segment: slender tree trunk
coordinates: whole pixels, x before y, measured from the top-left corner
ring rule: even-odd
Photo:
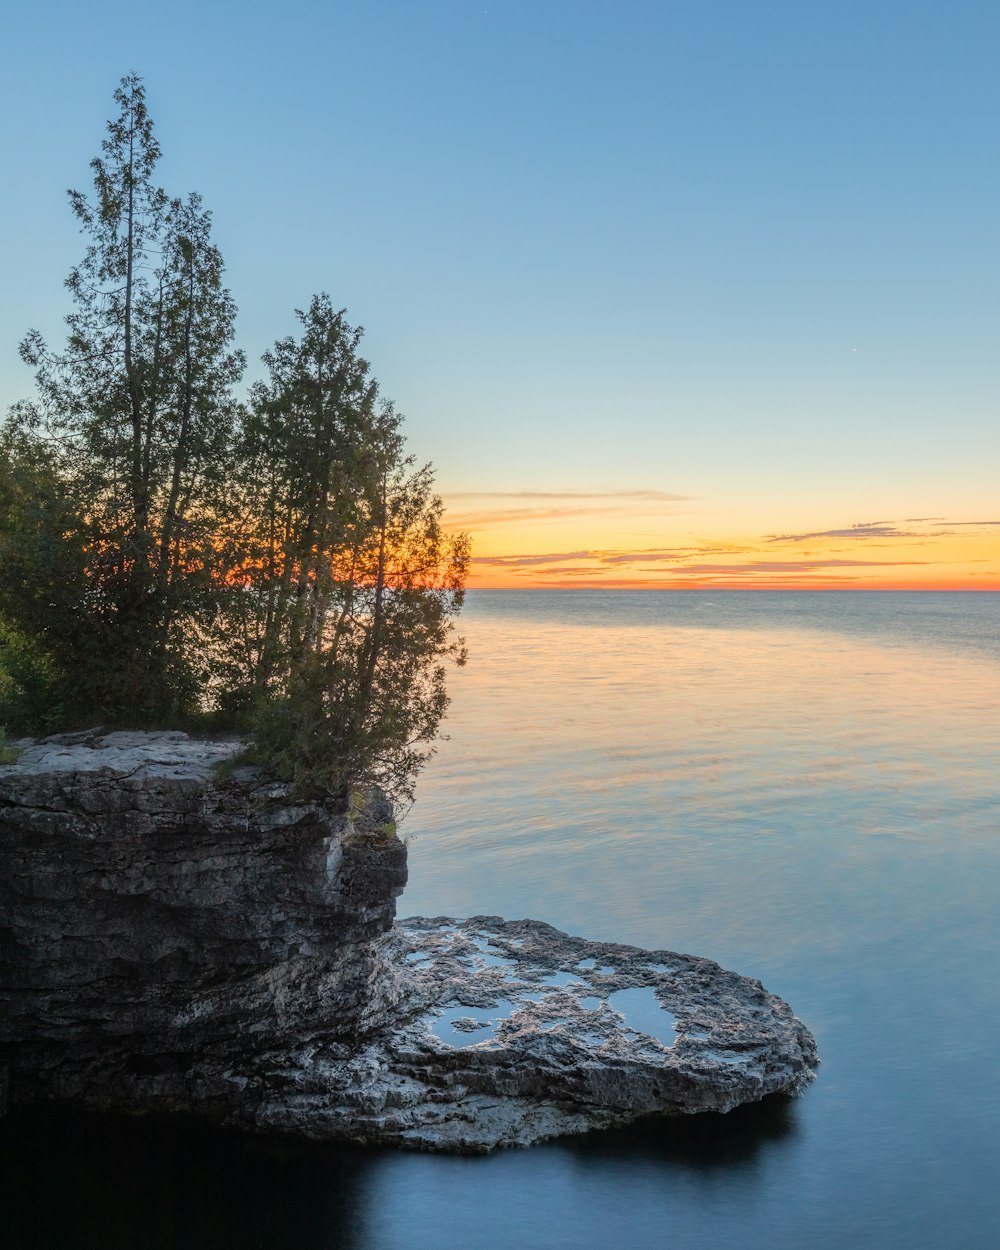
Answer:
[[[352,618],[357,573],[358,545],[356,541],[352,548],[352,555],[350,572],[347,579],[341,610],[337,618],[328,650],[330,668],[335,669],[337,664],[340,645],[349,622]]]
[[[156,325],[152,363],[152,372],[147,389],[146,405],[147,413],[143,439],[142,468],[144,482],[151,482],[152,470],[151,458],[154,439],[154,431],[159,405],[160,372],[162,367],[162,350],[164,307],[164,278],[161,272],[158,287]]]
[[[366,713],[369,706],[375,671],[381,647],[383,626],[388,516],[388,469],[384,466],[382,481],[382,511],[379,541],[379,548],[371,630],[367,655],[359,687],[362,716]]]
[[[131,485],[133,524],[137,539],[145,535],[148,519],[148,504],[143,476],[143,429],[141,395],[135,365],[133,350],[133,323],[135,236],[135,172],[134,137],[135,123],[133,114],[132,129],[129,139],[129,158],[127,172],[127,214],[126,275],[124,321],[124,349],[126,380],[129,397],[132,430]],[[137,560],[145,544],[137,541]]]
[[[193,401],[193,362],[192,339],[194,308],[194,267],[193,253],[188,255],[188,296],[185,320],[184,343],[184,380],[183,384],[180,425],[172,457],[173,463],[168,499],[165,507],[159,554],[159,575],[162,583],[169,566],[169,557],[176,527],[178,502],[181,491],[181,480],[191,420]]]

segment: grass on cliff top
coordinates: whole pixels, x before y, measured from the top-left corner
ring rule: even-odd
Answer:
[[[6,731],[0,726],[0,765],[16,763],[22,753],[22,748],[10,743],[6,735]]]

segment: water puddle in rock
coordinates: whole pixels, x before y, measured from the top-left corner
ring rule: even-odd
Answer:
[[[516,1011],[521,1004],[501,998],[495,1006],[481,1007],[454,1005],[445,1008],[440,1016],[430,1021],[429,1026],[431,1032],[447,1045],[457,1049],[466,1048],[495,1037],[497,1025]],[[467,1029],[455,1028],[455,1021],[475,1020],[477,1027]]]
[[[521,995],[517,1001],[501,998],[494,1006],[482,1007],[453,1004],[443,1009],[440,1015],[429,1022],[430,1031],[444,1043],[456,1049],[468,1048],[481,1042],[495,1039],[498,1025],[528,1003],[544,1002],[548,995],[543,991]],[[667,1047],[673,1046],[678,1037],[673,1029],[676,1017],[660,1005],[651,986],[614,991],[606,1000],[592,994],[576,998],[578,1006],[587,1011],[599,1012],[606,1003],[624,1016],[626,1027],[636,1033],[648,1035]],[[544,978],[542,984],[549,988],[562,988],[574,983],[579,989],[584,987],[568,973],[554,973]],[[558,1016],[546,1022],[546,1029],[562,1026],[574,1027],[579,1022],[571,1017]],[[606,1037],[587,1031],[576,1038],[596,1046],[604,1043]],[[721,1062],[740,1062],[742,1057],[729,1057],[717,1052],[709,1052]]]
[[[618,990],[609,995],[608,1003],[625,1017],[626,1025],[632,1030],[650,1036],[666,1047],[672,1047],[678,1038],[673,1028],[676,1017],[661,1005],[652,987],[647,986]]]
[[[554,972],[541,978],[541,984],[553,988],[564,988],[570,985],[574,985],[580,988],[585,988],[584,984],[579,976],[574,973],[566,972]]]
[[[595,972],[599,975],[608,976],[614,975],[616,969],[612,966],[603,965],[599,966],[596,959],[590,958],[578,962],[576,966],[582,970]]]
[[[482,935],[471,939],[472,945],[476,948],[478,961],[489,967],[497,967],[512,968],[516,966],[517,961],[512,959],[490,943]]]

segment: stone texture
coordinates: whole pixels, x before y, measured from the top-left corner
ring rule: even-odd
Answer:
[[[774,1093],[798,1094],[813,1078],[818,1061],[814,1039],[785,1003],[759,984],[703,958],[573,938],[539,921],[476,917],[467,920],[413,918],[397,925],[392,939],[398,960],[412,969],[396,1028],[371,1036],[362,1047],[286,1055],[285,1066],[271,1074],[281,1087],[254,1107],[253,1123],[289,1131],[473,1153],[621,1124],[650,1113],[724,1112]]]
[[[130,1070],[181,1072],[194,1056],[221,1048],[237,1063],[269,1042],[322,1029],[325,1038],[356,1038],[387,1022],[395,1004],[397,977],[384,965],[378,940],[390,927],[406,875],[406,848],[379,828],[392,814],[372,808],[355,821],[323,803],[291,804],[286,789],[242,768],[219,780],[212,766],[234,755],[239,743],[197,741],[179,733],[65,735],[28,746],[16,764],[0,767],[0,1066],[10,1065],[17,1098],[64,1096],[114,1101]]]
[[[94,734],[30,743],[17,764],[0,768],[0,1073],[9,1066],[15,1100],[59,1098],[128,1111],[175,1110],[254,1130],[472,1152],[622,1123],[648,1113],[720,1112],[776,1092],[797,1093],[812,1079],[817,1061],[814,1039],[783,1002],[755,982],[693,956],[588,942],[534,921],[414,919],[392,926],[396,898],[406,881],[405,855],[385,803],[375,799],[351,815],[320,804],[292,804],[285,790],[245,768],[220,778],[212,766],[234,755],[238,743],[194,741],[180,734]]]

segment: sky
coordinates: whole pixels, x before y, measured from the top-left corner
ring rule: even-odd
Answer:
[[[139,72],[164,154],[157,176],[174,195],[199,190],[213,215],[253,379],[266,346],[295,329],[294,311],[323,289],[365,330],[364,350],[384,391],[404,414],[411,452],[435,465],[448,523],[473,535],[472,586],[1000,589],[1000,304],[1000,7],[992,0],[852,0],[501,0],[259,4],[181,0],[168,6],[51,1],[6,12],[0,80],[0,128],[7,167],[0,207],[0,410],[33,389],[16,346],[30,326],[57,344],[70,304],[62,283],[84,248],[65,191],[86,188],[120,76]]]

